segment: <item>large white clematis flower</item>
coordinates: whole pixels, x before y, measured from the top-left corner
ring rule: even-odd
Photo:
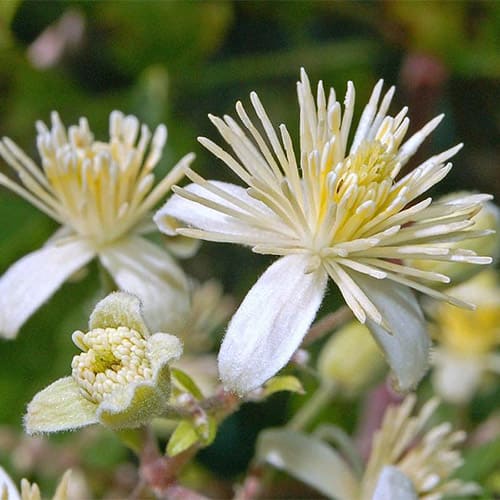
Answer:
[[[425,321],[412,289],[462,305],[462,301],[448,297],[429,286],[433,282],[449,282],[448,277],[434,272],[425,272],[404,264],[404,259],[417,258],[485,264],[492,260],[472,252],[441,247],[438,243],[461,239],[487,195],[466,196],[432,204],[430,197],[417,202],[413,201],[443,178],[452,167],[446,161],[460,149],[459,145],[430,158],[407,175],[400,175],[401,169],[442,119],[438,116],[403,143],[409,124],[406,107],[394,117],[386,115],[395,89],[390,89],[381,100],[382,80],[376,85],[352,139],[349,135],[354,108],[354,86],[349,82],[343,112],[332,88],[327,98],[321,81],[314,100],[306,73],[302,71],[298,89],[300,112],[300,156],[298,161],[289,134],[284,124],[279,127],[279,137],[256,94],[251,93],[251,102],[265,132],[264,137],[248,116],[241,102],[236,103],[236,111],[246,131],[229,116],[209,117],[234,152],[232,156],[210,140],[201,137],[200,142],[231,169],[249,188],[206,180],[188,168],[186,174],[194,183],[185,188],[173,187],[176,194],[154,216],[160,230],[212,241],[240,243],[252,247],[254,252],[281,256],[259,279],[246,297],[230,323],[219,354],[219,373],[227,388],[243,393],[256,388],[285,365],[299,345],[315,316],[325,292],[328,276],[333,279],[358,320],[367,325],[384,351],[401,390],[413,388],[427,370],[429,345]],[[467,239],[484,233],[467,231]]]
[[[152,136],[146,125],[141,126],[137,118],[115,111],[110,114],[110,142],[95,141],[86,119],[81,117],[79,124],[65,129],[57,113],[51,114],[52,126],[49,130],[43,122],[37,122],[37,145],[42,161],[41,170],[13,141],[5,137],[0,142],[0,155],[17,173],[20,184],[0,173],[0,184],[15,192],[62,225],[43,248],[27,255],[12,265],[0,279],[0,336],[14,337],[21,326],[62,284],[69,277],[96,256],[111,275],[119,288],[133,293],[143,301],[145,314],[153,329],[174,329],[188,309],[187,283],[183,272],[165,251],[141,236],[155,227],[152,223],[148,225],[149,213],[165,195],[172,185],[182,177],[184,167],[192,161],[193,154],[186,155],[155,187],[153,170],[160,159],[167,135],[166,126],[160,125]],[[161,312],[169,309],[170,324],[164,324]]]

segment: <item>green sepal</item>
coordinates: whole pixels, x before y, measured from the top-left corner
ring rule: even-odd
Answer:
[[[155,372],[156,378],[145,382],[133,383],[126,386],[121,390],[117,389],[104,399],[99,406],[97,412],[99,420],[102,424],[114,429],[133,428],[139,427],[148,423],[155,417],[162,415],[167,406],[170,393],[170,370],[166,363]]]
[[[24,419],[24,426],[28,434],[33,434],[71,430],[97,423],[98,419],[96,412],[97,405],[89,401],[81,395],[80,389],[73,378],[69,376],[57,380],[36,395],[29,404]]]
[[[199,400],[203,399],[203,395],[201,391],[197,385],[191,377],[180,369],[172,367],[171,370],[171,375],[180,386],[188,392],[195,398]]]
[[[264,394],[267,397],[277,392],[284,391],[288,391],[303,394],[304,390],[301,382],[294,376],[288,375],[286,376],[278,376],[274,377],[267,381],[265,385],[263,386]]]
[[[199,435],[193,423],[188,420],[182,420],[177,426],[171,436],[167,445],[166,453],[171,457],[175,456],[189,448],[199,441]]]
[[[149,337],[150,333],[148,328],[144,321],[141,309],[141,303],[139,299],[133,295],[123,292],[113,292],[100,301],[93,310],[89,320],[89,330],[100,328],[112,328],[127,327],[138,332],[146,338]]]

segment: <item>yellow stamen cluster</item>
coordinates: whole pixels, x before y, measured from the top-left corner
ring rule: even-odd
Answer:
[[[3,138],[0,142],[0,154],[17,173],[21,183],[14,182],[4,174],[0,174],[0,183],[24,198],[58,222],[91,241],[97,246],[114,241],[140,222],[148,212],[165,194],[173,183],[183,175],[176,168],[153,189],[154,178],[153,169],[160,159],[167,136],[166,126],[160,124],[153,136],[146,125],[141,126],[136,117],[124,115],[116,110],[110,115],[110,138],[108,142],[95,141],[86,118],[80,118],[78,125],[65,128],[57,113],[51,113],[52,125],[50,129],[42,122],[37,122],[37,144],[42,164],[41,170],[11,139]]]
[[[372,450],[363,481],[363,499],[372,498],[373,489],[383,467],[387,465],[394,465],[410,479],[419,499],[438,500],[448,494],[461,496],[478,492],[477,485],[449,478],[463,462],[460,452],[456,448],[466,439],[465,431],[452,431],[451,423],[443,423],[433,428],[424,434],[423,430],[438,404],[437,398],[430,400],[422,408],[418,415],[410,416],[417,400],[414,395],[409,395],[399,407],[389,407],[384,416],[382,425],[375,435]]]
[[[105,397],[116,389],[135,382],[151,379],[153,375],[150,361],[147,352],[147,341],[136,331],[123,326],[116,328],[99,328],[86,333],[78,331],[73,334],[73,341],[84,352],[74,357],[72,363],[72,376],[81,389],[82,395],[98,405]]]

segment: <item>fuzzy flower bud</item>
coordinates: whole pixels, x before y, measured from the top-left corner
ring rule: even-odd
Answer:
[[[342,328],[332,336],[323,348],[318,360],[318,369],[323,382],[331,381],[339,385],[342,390],[351,394],[355,394],[377,379],[384,367],[384,360],[379,348],[370,333],[367,327],[355,320]]]
[[[77,331],[72,336],[74,343],[83,351],[74,357],[72,363],[72,375],[58,380],[36,395],[29,405],[25,419],[25,427],[29,434],[75,429],[98,422],[114,429],[139,427],[165,412],[169,399],[171,386],[169,363],[179,358],[182,352],[182,345],[177,337],[164,333],[150,334],[141,314],[140,301],[132,295],[117,291],[99,302],[90,317],[88,333]]]

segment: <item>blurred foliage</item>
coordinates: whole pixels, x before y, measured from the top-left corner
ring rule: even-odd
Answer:
[[[271,2],[249,1],[157,2],[17,1],[0,1],[0,129],[36,159],[34,122],[39,119],[47,121],[51,110],[58,110],[65,124],[73,123],[82,115],[87,117],[97,137],[106,137],[109,112],[115,108],[135,115],[152,127],[164,121],[169,128],[169,139],[161,173],[188,150],[197,152],[196,169],[209,178],[229,179],[227,169],[195,143],[198,135],[217,136],[206,115],[232,113],[237,98],[248,104],[248,92],[256,89],[274,123],[286,122],[293,137],[298,135],[298,119],[295,86],[300,66],[306,67],[313,82],[320,78],[343,94],[348,79],[355,81],[359,111],[376,79],[383,78],[390,84],[398,84],[397,105],[409,104],[413,130],[443,110],[447,117],[430,142],[423,146],[422,157],[462,141],[467,146],[455,161],[456,167],[438,189],[441,193],[456,189],[475,189],[500,194],[498,135],[500,86],[500,2],[475,0],[458,2],[418,1],[407,2],[309,1]],[[74,351],[69,334],[86,325],[88,314],[99,293],[96,269],[91,266],[88,275],[78,282],[66,284],[24,327],[17,341],[0,341],[0,422],[18,426],[26,403],[36,392],[66,371]],[[243,469],[252,453],[255,436],[264,425],[278,424],[285,417],[287,396],[277,395],[264,405],[248,405],[224,424],[213,446],[201,453],[202,462],[211,462],[211,469],[235,473]],[[0,273],[23,254],[40,247],[56,226],[31,206],[2,189],[0,193]],[[234,246],[206,243],[197,257],[184,263],[187,271],[201,280],[215,276],[240,300],[270,260]],[[357,407],[343,401],[326,417],[351,431]],[[326,310],[341,302],[337,291],[332,289],[323,306]],[[475,459],[466,463],[464,474],[474,476],[473,466],[482,467]],[[498,441],[491,444],[486,458],[498,451]],[[303,401],[303,396],[293,395],[292,406]],[[241,442],[237,457],[230,443]],[[493,398],[485,407],[495,407]]]

